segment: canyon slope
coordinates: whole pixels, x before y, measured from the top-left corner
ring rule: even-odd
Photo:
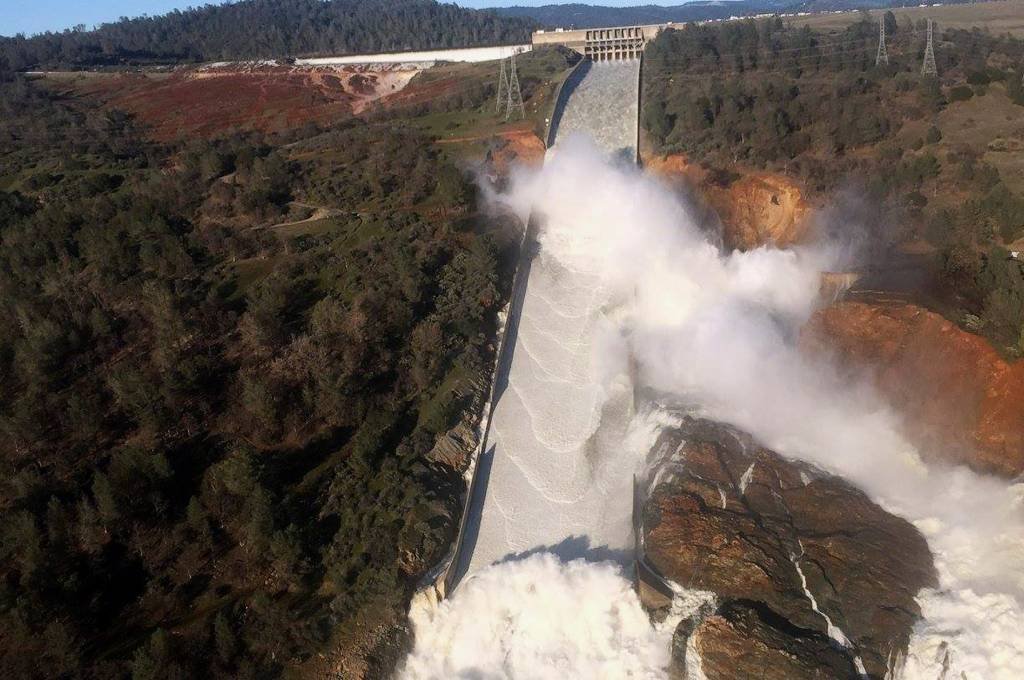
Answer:
[[[987,340],[963,330],[936,313],[908,303],[869,303],[849,300],[822,309],[814,315],[803,332],[802,342],[807,351],[834,355],[850,372],[869,374],[882,393],[903,415],[907,429],[924,456],[946,462],[964,464],[977,470],[1012,478],[1024,473],[1024,363],[1010,362],[999,355]]]

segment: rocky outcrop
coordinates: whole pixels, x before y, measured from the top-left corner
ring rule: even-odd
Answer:
[[[461,403],[466,403],[467,407],[462,409],[459,422],[437,438],[434,445],[426,456],[427,460],[444,465],[461,473],[468,469],[474,451],[479,441],[479,428],[489,388],[488,383],[481,378],[458,385],[453,396]]]
[[[762,245],[773,245],[781,248],[797,244],[807,235],[807,208],[799,189],[784,176],[765,173],[757,173],[743,176],[726,186],[718,186],[710,190],[711,200],[726,227],[725,234],[725,246],[747,251]]]
[[[546,151],[543,141],[531,130],[514,130],[502,134],[494,138],[488,151],[487,158],[496,174],[500,176],[508,176],[513,165],[537,166],[542,165]]]
[[[931,556],[924,538],[909,523],[882,510],[860,491],[840,479],[756,445],[747,435],[717,423],[690,419],[682,428],[664,434],[659,449],[676,452],[643,506],[643,538],[647,561],[664,576],[685,587],[714,592],[722,605],[716,614],[693,628],[699,651],[721,675],[704,669],[708,678],[762,677],[760,672],[748,676],[727,670],[739,663],[765,669],[784,656],[792,657],[792,674],[777,677],[850,677],[834,670],[861,661],[870,677],[884,678],[888,656],[906,648],[912,624],[921,615],[914,598],[920,588],[936,583]],[[838,650],[841,660],[827,650]]]
[[[729,248],[747,250],[766,245],[785,247],[801,242],[808,236],[808,223],[809,207],[799,187],[790,179],[782,175],[764,172],[751,172],[736,174],[726,177],[711,173],[691,163],[681,154],[645,159],[645,165],[650,172],[674,180],[685,182],[713,208],[721,222],[724,245]]]
[[[700,657],[702,671],[707,678],[757,678],[761,680],[818,680],[857,677],[857,670],[849,655],[841,650],[826,636],[808,631],[795,631],[766,608],[747,603],[733,601],[724,605],[714,614],[702,620],[693,632],[696,651]]]
[[[874,303],[842,302],[816,312],[805,328],[800,339],[804,350],[836,356],[842,365],[853,371],[870,371],[880,391],[904,417],[907,432],[925,458],[967,465],[979,471],[1013,478],[1024,473],[1024,362],[1007,363],[985,339],[965,331],[941,316],[914,305],[900,302]]]

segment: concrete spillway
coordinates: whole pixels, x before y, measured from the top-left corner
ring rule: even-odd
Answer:
[[[632,389],[626,382],[601,380],[591,358],[595,330],[612,310],[597,303],[605,300],[601,271],[572,271],[545,254],[542,244],[531,261],[518,317],[510,324],[510,333],[515,333],[510,360],[501,365],[495,404],[455,569],[456,584],[482,568],[507,558],[542,550],[554,552],[563,558],[615,559],[625,563],[632,558],[632,460],[620,453],[632,409]],[[639,61],[586,64],[577,74],[556,123],[556,144],[550,153],[558,153],[558,145],[576,134],[588,134],[607,154],[634,161],[636,153]]]

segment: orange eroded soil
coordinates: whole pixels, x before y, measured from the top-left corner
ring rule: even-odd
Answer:
[[[500,136],[508,143],[501,148],[494,151],[491,156],[491,161],[496,172],[502,175],[507,175],[511,167],[515,163],[523,164],[529,166],[537,166],[543,163],[546,150],[544,143],[531,129],[506,132]]]
[[[841,364],[853,369],[871,371],[881,392],[904,417],[908,433],[926,458],[965,464],[977,470],[1012,478],[1024,472],[1024,362],[1009,363],[1002,358],[984,338],[968,333],[939,315],[907,303],[872,304],[860,302],[842,302],[818,311],[805,328],[801,340],[805,350],[837,354]]]
[[[798,243],[808,236],[808,217],[810,208],[799,186],[785,176],[763,172],[746,172],[732,168],[740,177],[725,185],[711,177],[707,171],[696,164],[690,163],[682,154],[671,154],[666,156],[655,156],[645,159],[645,166],[649,171],[670,181],[682,181],[697,191],[717,214],[723,225],[723,237],[727,247],[746,250],[767,244],[784,247]]]

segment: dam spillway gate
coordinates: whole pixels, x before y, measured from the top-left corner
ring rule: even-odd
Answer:
[[[648,42],[672,24],[657,24],[584,29],[576,30],[539,30],[532,35],[532,46],[537,47],[548,45],[560,45],[573,50],[590,60],[598,62],[640,59]]]

